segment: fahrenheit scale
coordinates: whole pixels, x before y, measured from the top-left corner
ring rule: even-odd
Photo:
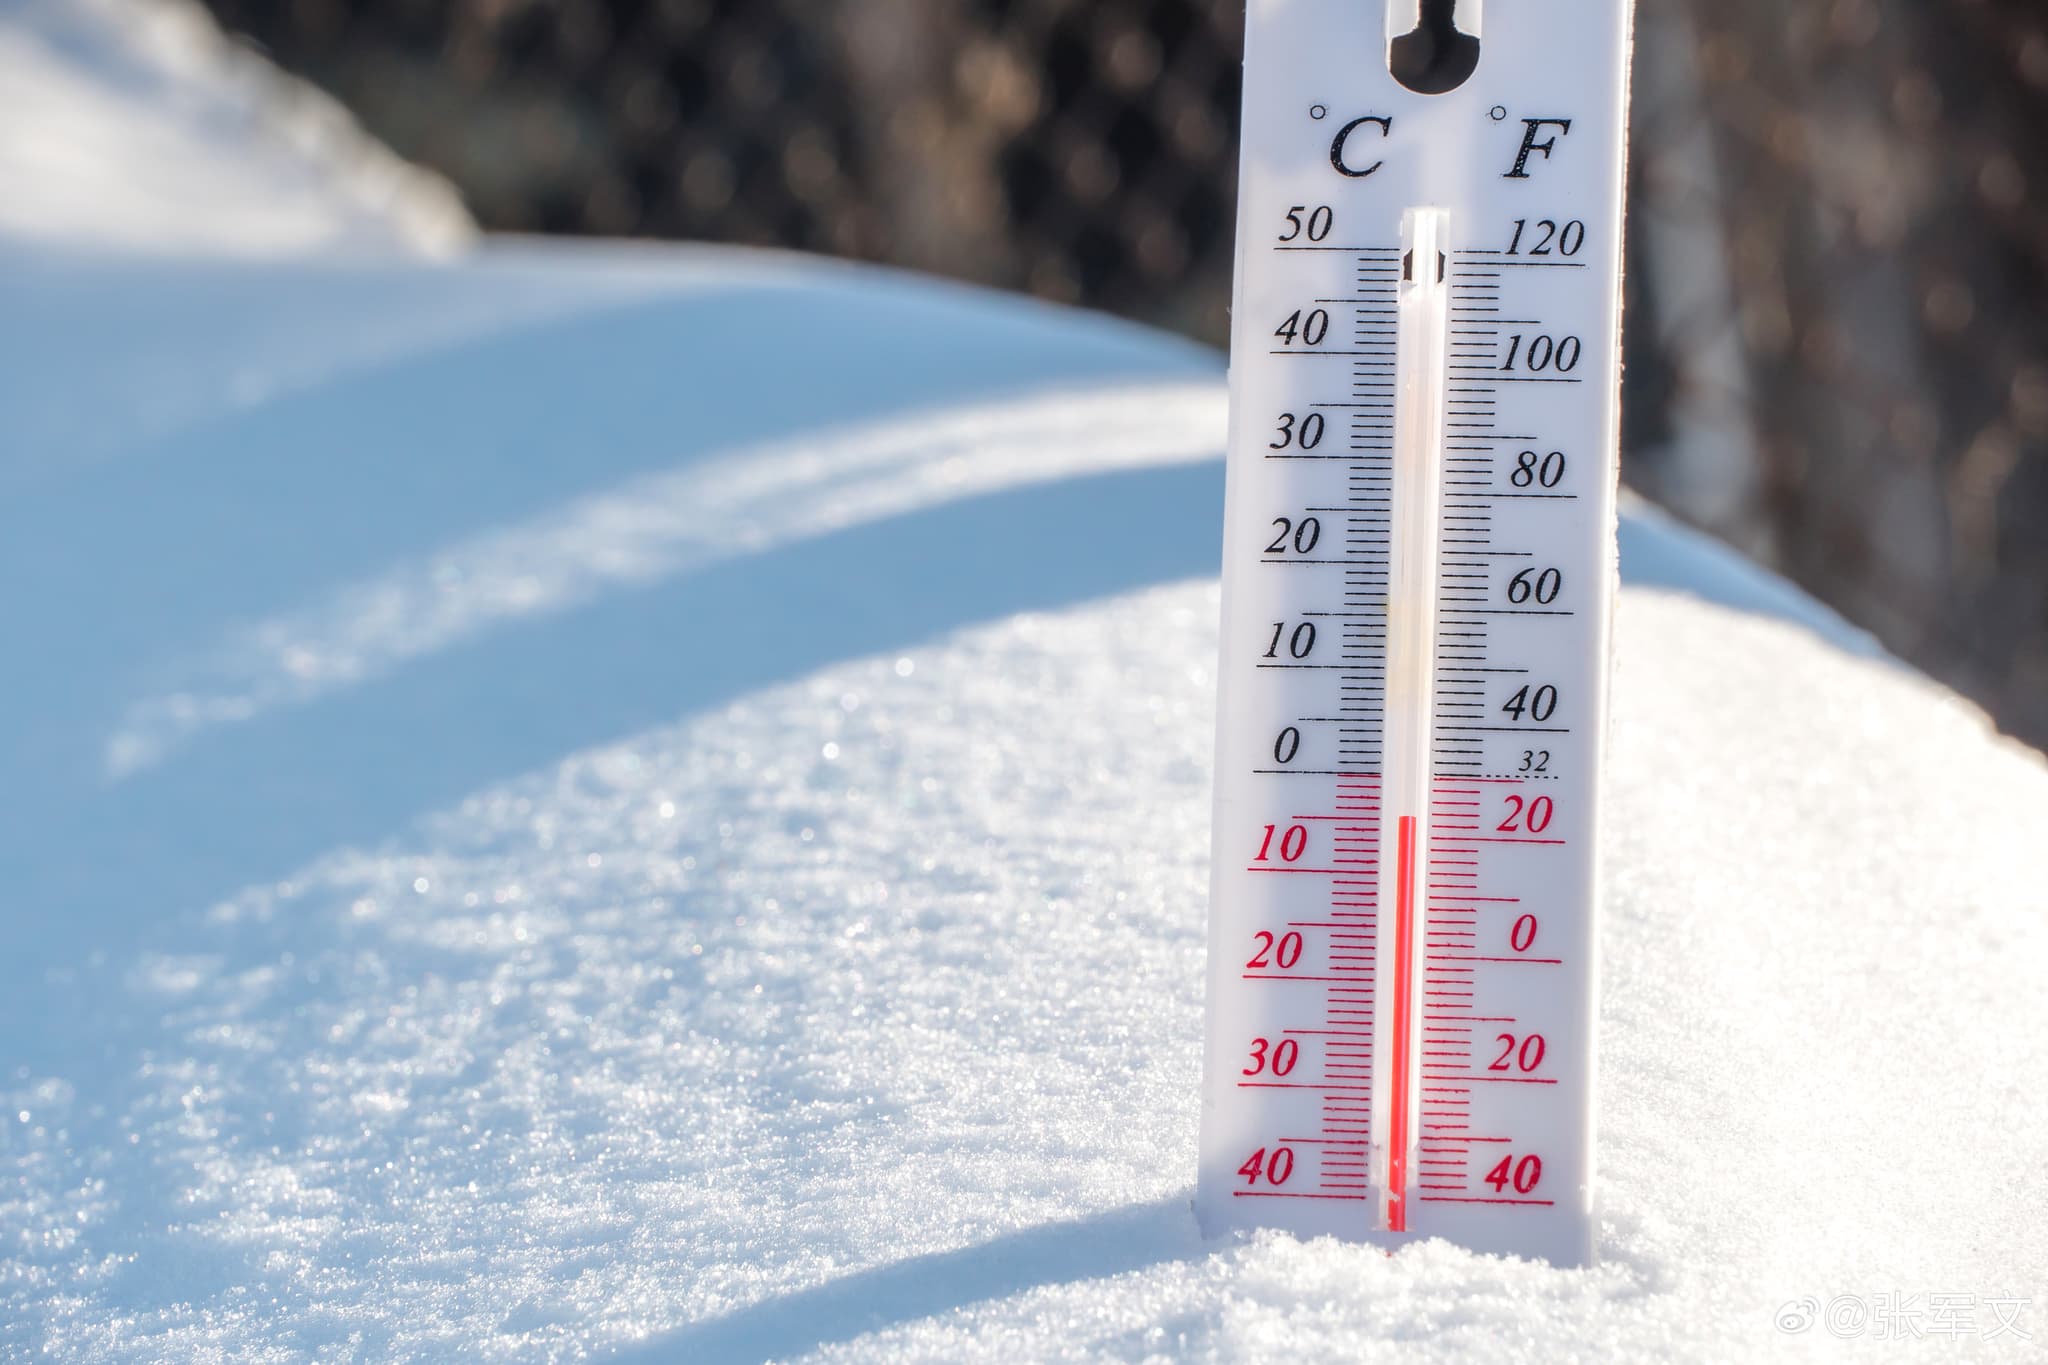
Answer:
[[[1582,1264],[1592,1245],[1596,824],[1615,550],[1619,298],[1629,6],[1626,0],[1374,0],[1251,0],[1248,17],[1231,401],[1206,1050],[1198,1213],[1207,1231],[1257,1224],[1383,1243],[1438,1236],[1475,1248]]]

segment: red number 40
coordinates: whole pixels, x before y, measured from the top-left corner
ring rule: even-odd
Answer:
[[[1528,1194],[1535,1189],[1541,1179],[1542,1165],[1540,1157],[1530,1154],[1517,1159],[1511,1155],[1503,1158],[1483,1179],[1497,1192],[1503,1193],[1511,1183],[1517,1193]]]
[[[1248,1185],[1258,1185],[1262,1175],[1268,1184],[1275,1186],[1285,1184],[1294,1169],[1295,1159],[1291,1148],[1283,1146],[1271,1149],[1270,1156],[1266,1148],[1257,1149],[1236,1172],[1245,1178]]]

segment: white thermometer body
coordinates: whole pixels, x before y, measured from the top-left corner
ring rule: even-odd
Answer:
[[[1248,17],[1236,294],[1199,1214],[1206,1230],[1258,1225],[1388,1242],[1438,1235],[1475,1248],[1583,1263],[1592,1243],[1597,808],[1614,575],[1623,169],[1629,16],[1627,0],[1502,0],[1457,5],[1458,27],[1479,39],[1477,67],[1453,91],[1418,94],[1389,73],[1389,40],[1418,26],[1416,0],[1252,0]]]

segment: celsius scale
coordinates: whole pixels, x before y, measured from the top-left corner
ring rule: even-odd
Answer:
[[[1197,1214],[1207,1232],[1262,1225],[1396,1246],[1423,1237],[1573,1265],[1590,1260],[1593,1240],[1597,822],[1616,544],[1620,284],[1629,0],[1398,0],[1249,0],[1234,314],[1207,1022]]]

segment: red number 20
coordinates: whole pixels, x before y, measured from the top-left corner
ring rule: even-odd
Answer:
[[[1497,826],[1497,831],[1513,833],[1524,830],[1532,834],[1540,834],[1550,825],[1554,810],[1554,803],[1549,796],[1539,796],[1527,801],[1517,793],[1506,797],[1509,807],[1507,815]]]
[[[1489,1071],[1506,1071],[1510,1069],[1510,1058],[1522,1072],[1532,1072],[1540,1066],[1546,1050],[1546,1044],[1542,1034],[1529,1034],[1519,1040],[1511,1033],[1498,1034],[1496,1041],[1502,1044],[1502,1050],[1488,1067]]]
[[[1258,969],[1277,964],[1281,969],[1291,969],[1299,962],[1303,949],[1303,938],[1298,932],[1289,931],[1278,936],[1264,930],[1256,932],[1258,947],[1246,964],[1247,969]]]

